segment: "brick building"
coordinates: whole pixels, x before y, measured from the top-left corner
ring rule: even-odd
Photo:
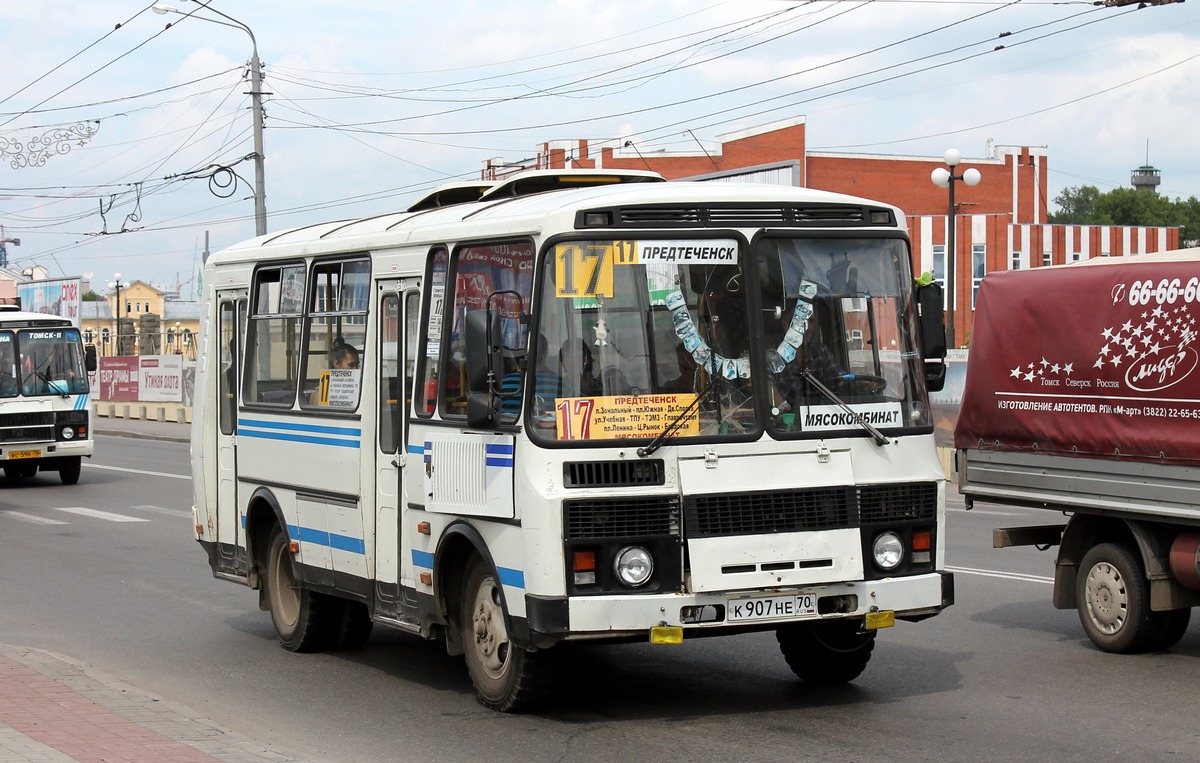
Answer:
[[[945,166],[941,157],[837,153],[806,150],[806,118],[801,117],[719,136],[720,147],[686,152],[641,151],[635,144],[590,146],[587,140],[559,141],[543,144],[536,157],[513,164],[491,159],[485,163],[481,179],[496,180],[526,169],[595,168],[652,170],[669,179],[729,182],[757,182],[806,187],[849,194],[892,203],[905,211],[918,268],[944,280],[949,211],[948,193],[930,180],[932,170]],[[973,319],[973,296],[985,272],[1055,265],[1094,257],[1125,256],[1179,248],[1179,228],[1163,227],[1048,225],[1048,156],[1045,148],[989,145],[985,158],[964,158],[956,173],[975,167],[983,178],[977,186],[956,183],[955,335],[960,345],[969,344]]]

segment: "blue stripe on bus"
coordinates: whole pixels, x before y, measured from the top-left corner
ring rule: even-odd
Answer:
[[[504,567],[499,567],[497,571],[501,584],[506,586],[524,589],[525,583],[523,571]],[[411,553],[413,564],[417,567],[432,570],[434,566],[434,555],[429,552],[413,549]]]
[[[326,425],[319,425],[285,422],[280,422],[239,418],[237,424],[242,426],[298,432],[339,435],[355,437],[360,437],[362,433],[361,427],[346,427]]]
[[[507,455],[511,457],[514,452],[513,444],[493,443],[485,445],[485,452],[489,455]]]
[[[512,457],[511,456],[507,458],[497,457],[490,457],[486,458],[485,463],[486,466],[506,468],[513,468],[514,464]]]
[[[80,395],[76,398],[73,410],[84,410],[88,408],[89,404],[89,395],[83,394],[85,395]]]
[[[246,437],[360,449],[361,428],[276,422],[239,418],[238,423],[238,434]],[[336,439],[332,437],[322,437],[317,435],[334,435],[352,439]]]
[[[301,527],[294,525],[288,525],[289,536],[302,542],[357,554],[365,555],[366,551],[364,539],[346,536],[312,528]]]
[[[406,449],[409,454],[419,455],[423,455],[425,451],[424,447],[421,445],[408,444]]]
[[[523,571],[509,568],[499,567],[497,571],[500,581],[503,585],[523,589],[525,588],[525,584]]]

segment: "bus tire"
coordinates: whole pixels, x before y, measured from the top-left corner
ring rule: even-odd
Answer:
[[[359,650],[365,646],[373,630],[373,623],[367,605],[361,602],[346,600],[342,602],[343,607],[339,630],[336,640],[336,648],[343,650]]]
[[[78,456],[60,460],[59,474],[62,484],[67,485],[73,485],[77,483],[80,477],[82,458]]]
[[[805,682],[822,686],[839,686],[854,680],[864,671],[871,657],[875,645],[876,631],[863,631],[860,619],[842,619],[829,621],[789,623],[777,629],[776,635],[782,654],[794,674]]]
[[[1104,542],[1092,548],[1084,556],[1080,564],[1076,582],[1076,599],[1079,618],[1085,632],[1096,647],[1109,653],[1137,653],[1153,647],[1162,629],[1150,608],[1149,584],[1139,561],[1125,545]]]
[[[515,712],[532,708],[546,697],[550,689],[552,676],[551,655],[545,651],[530,651],[514,645],[509,636],[507,617],[497,575],[477,556],[468,565],[464,577],[460,631],[467,667],[478,699],[485,707],[502,712]]]
[[[277,525],[272,534],[266,561],[266,582],[270,615],[280,644],[289,651],[298,652],[320,651],[330,647],[336,635],[334,629],[341,624],[333,608],[338,602],[328,596],[311,591],[303,587],[296,574],[287,533]]]
[[[38,468],[36,464],[31,464],[20,463],[16,464],[3,466],[5,477],[9,479],[26,479],[32,477],[36,474]]]

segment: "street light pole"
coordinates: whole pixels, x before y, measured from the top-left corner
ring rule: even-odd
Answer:
[[[969,186],[976,186],[982,178],[978,169],[969,168],[961,175],[954,175],[954,169],[961,161],[961,153],[956,149],[948,149],[943,157],[950,170],[943,167],[935,168],[931,174],[931,181],[940,188],[949,188],[949,200],[946,260],[945,264],[947,287],[947,346],[952,349],[958,348],[955,337],[955,309],[957,286],[955,278],[955,264],[957,260],[955,182],[960,180]]]
[[[113,277],[114,281],[109,283],[109,288],[116,288],[115,321],[114,346],[117,356],[121,354],[120,336],[122,308],[121,297],[121,288],[130,286],[128,283],[122,283],[120,274],[116,273]]]
[[[208,22],[241,29],[249,35],[252,45],[252,56],[250,60],[251,88],[253,125],[255,181],[254,197],[255,207],[256,235],[261,236],[267,233],[265,194],[265,157],[263,139],[262,68],[257,49],[256,39],[251,29],[244,23],[198,0],[193,0],[209,11],[228,20],[228,23],[203,16],[196,16],[194,11],[187,13],[159,2],[151,8],[157,14],[175,13]]]

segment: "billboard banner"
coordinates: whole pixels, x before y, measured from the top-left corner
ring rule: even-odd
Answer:
[[[135,356],[115,356],[99,358],[99,399],[110,401],[137,401],[139,392],[139,358]]]
[[[1147,255],[1025,271],[997,272],[984,278],[979,291],[963,400],[955,433],[955,446],[1189,464],[1200,460],[1200,256],[1194,255]]]
[[[140,356],[138,381],[139,385],[139,400],[149,402],[182,402],[182,357],[177,355],[158,355],[156,356]]]
[[[77,278],[51,279],[18,284],[17,289],[23,311],[55,315],[70,319],[75,326],[80,326],[81,279]]]

